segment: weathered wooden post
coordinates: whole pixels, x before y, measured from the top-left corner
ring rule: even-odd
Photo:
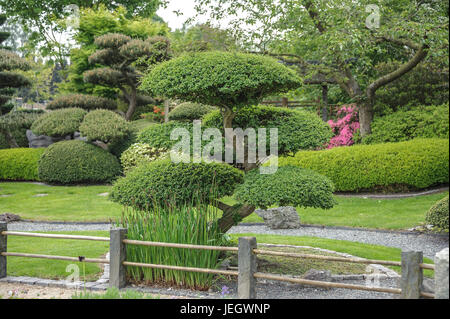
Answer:
[[[439,252],[435,255],[435,299],[449,299],[449,247]]]
[[[6,252],[7,252],[7,236],[1,234],[3,231],[7,231],[7,223],[5,222],[0,222],[0,274],[0,278],[3,278],[7,276],[7,258],[6,256],[2,256],[1,253]]]
[[[126,261],[126,244],[123,243],[123,241],[127,236],[127,229],[123,228],[119,228],[115,229],[110,229],[110,276],[109,283],[110,287],[119,289],[126,286],[126,268],[123,264],[124,261]]]
[[[281,102],[282,106],[283,107],[287,107],[289,106],[288,99],[287,97],[283,97]]]
[[[423,262],[423,253],[414,251],[403,251],[401,255],[401,299],[419,299],[422,287],[423,281],[423,271],[420,266]]]
[[[257,243],[255,237],[239,237],[238,264],[238,299],[256,299],[256,279],[253,274],[257,271],[257,267],[256,256],[252,251],[257,248]]]

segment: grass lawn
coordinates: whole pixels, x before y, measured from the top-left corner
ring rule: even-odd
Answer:
[[[448,195],[448,192],[425,196],[421,196],[413,198],[395,199],[367,199],[355,197],[347,197],[335,196],[338,203],[334,208],[328,210],[309,208],[297,208],[302,223],[307,224],[314,224],[330,226],[341,226],[358,227],[378,229],[394,229],[392,230],[407,229],[419,225],[425,221],[426,212],[434,203]],[[262,222],[263,220],[255,214],[253,214],[244,219],[244,222]]]
[[[98,196],[109,191],[111,186],[50,186],[27,183],[6,182],[0,183],[0,214],[8,212],[16,214],[20,216],[24,219],[30,219],[38,221],[109,221],[110,218],[120,217],[123,207],[108,200],[106,196]],[[33,197],[39,194],[48,194],[47,196],[41,197]],[[3,195],[11,195],[6,197],[1,197]]]
[[[109,249],[109,242],[104,242],[76,240],[52,239],[28,237],[8,236],[8,252],[16,252],[76,257],[80,256],[84,256],[88,258],[98,258],[106,254]],[[88,281],[97,279],[101,273],[101,269],[99,265],[91,263],[85,263],[85,278],[83,278],[83,267],[81,263],[77,262],[18,257],[7,257],[7,272],[8,276],[25,276],[52,279],[60,279],[65,278],[72,273],[66,271],[66,267],[71,264],[75,264],[79,266],[80,272],[80,280],[84,280]],[[108,237],[108,232],[100,231],[88,231],[84,232],[64,232],[64,234],[89,235],[89,236]]]
[[[238,237],[249,236],[256,237],[258,243],[280,244],[300,246],[307,246],[321,248],[343,253],[346,253],[358,257],[369,259],[399,261],[401,260],[401,249],[377,245],[360,243],[349,241],[328,239],[315,237],[301,236],[288,236],[274,235],[254,234],[249,233],[245,234],[232,234],[231,238],[237,242]],[[426,269],[423,274],[431,278],[434,274],[434,272]],[[435,263],[430,259],[424,257],[424,262],[432,264]],[[390,268],[400,273],[400,267],[394,266]]]

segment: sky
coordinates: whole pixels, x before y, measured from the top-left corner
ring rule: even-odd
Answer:
[[[195,0],[170,0],[166,8],[160,8],[157,13],[162,19],[168,23],[169,27],[173,30],[182,28],[184,22],[189,18],[195,16],[196,12],[194,8],[195,4]],[[182,16],[178,16],[172,11],[178,11],[184,14]],[[205,22],[207,18],[201,19],[200,17],[199,22]]]

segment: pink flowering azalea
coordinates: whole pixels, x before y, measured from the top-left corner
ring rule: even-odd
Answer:
[[[335,135],[331,140],[327,148],[330,149],[335,147],[344,146],[349,146],[354,144],[353,136],[360,127],[358,120],[358,116],[357,107],[354,103],[349,105],[343,105],[337,113],[338,119],[334,121],[332,120],[328,121],[328,123],[332,129],[332,130]]]

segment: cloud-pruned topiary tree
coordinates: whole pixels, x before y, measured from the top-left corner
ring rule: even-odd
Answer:
[[[99,49],[89,57],[89,63],[97,65],[100,67],[84,72],[84,81],[89,83],[107,86],[120,89],[128,104],[128,109],[125,115],[126,120],[131,120],[137,106],[139,80],[142,72],[150,66],[163,61],[170,59],[170,44],[167,38],[160,36],[151,37],[146,40],[134,39],[126,35],[115,33],[114,32],[95,38],[95,44]]]
[[[69,135],[72,135],[79,130],[79,127],[84,118],[87,113],[86,111],[80,108],[67,108],[50,112],[43,115],[35,121],[31,127],[32,132],[37,135],[43,135],[52,137],[57,138],[63,138]]]
[[[13,71],[22,70],[27,70],[31,67],[26,61],[14,53],[10,51],[1,44],[11,35],[7,32],[0,32],[0,115],[8,113],[12,108],[6,105],[11,99],[16,90],[16,89],[30,85],[29,80],[21,74]],[[2,125],[0,129],[0,132],[11,147],[20,147],[11,133],[10,129],[6,129],[6,127]],[[6,20],[6,15],[0,15],[0,26],[3,25]]]
[[[117,110],[117,103],[113,100],[106,98],[91,95],[83,94],[68,94],[58,97],[49,103],[46,107],[47,109],[52,110],[67,108],[80,108],[86,110],[102,109]]]
[[[271,58],[247,54],[216,52],[208,52],[182,56],[176,59],[156,65],[143,80],[142,88],[153,95],[218,106],[221,111],[221,128],[234,128],[234,120],[242,116],[241,124],[245,122],[246,127],[257,126],[264,122],[264,112],[260,113],[258,107],[252,110],[250,106],[259,103],[265,96],[279,92],[285,92],[301,85],[295,73]],[[253,212],[257,206],[267,206],[280,203],[311,207],[330,208],[334,203],[332,196],[333,187],[330,181],[322,176],[308,172],[299,168],[279,168],[273,175],[261,174],[257,171],[249,171],[243,179],[232,178],[233,174],[229,171],[230,177],[225,184],[216,183],[219,190],[226,186],[226,192],[219,192],[210,199],[211,203],[223,211],[223,215],[218,221],[221,231],[225,232],[238,222]],[[145,166],[140,166],[113,186],[112,200],[125,205],[136,206],[136,202],[143,200],[144,205],[151,205],[152,194],[147,192],[149,185],[163,196],[169,196],[172,189],[180,189],[184,196],[170,196],[181,204],[186,204],[187,198],[193,198],[200,188],[204,193],[210,191],[215,182],[216,169],[205,169],[214,165],[228,166],[227,164],[185,163],[167,163],[155,174],[145,174],[147,170],[153,172],[157,165],[162,165],[157,161]],[[291,134],[295,134],[295,130],[301,131],[303,124],[308,127],[308,134],[300,134],[302,141],[298,141],[292,138],[285,148],[292,152],[304,148],[320,148],[330,137],[329,131],[320,120],[309,119],[301,114],[286,110],[289,114],[276,120],[276,116],[265,115],[272,118],[272,125],[279,126],[283,119],[294,119]],[[182,169],[199,170],[203,172],[201,180],[190,174],[182,181],[164,178],[174,173],[174,164]],[[232,206],[220,201],[221,196],[232,194],[236,188],[240,189],[240,202]],[[260,193],[272,193],[264,203],[254,196],[244,196],[244,190],[253,187]],[[141,143],[151,136],[164,136],[167,132],[161,130],[140,135]],[[298,185],[310,185],[298,191],[294,188]],[[234,172],[239,170],[228,165]],[[275,180],[284,182],[271,183]],[[215,123],[213,118],[209,123]]]

